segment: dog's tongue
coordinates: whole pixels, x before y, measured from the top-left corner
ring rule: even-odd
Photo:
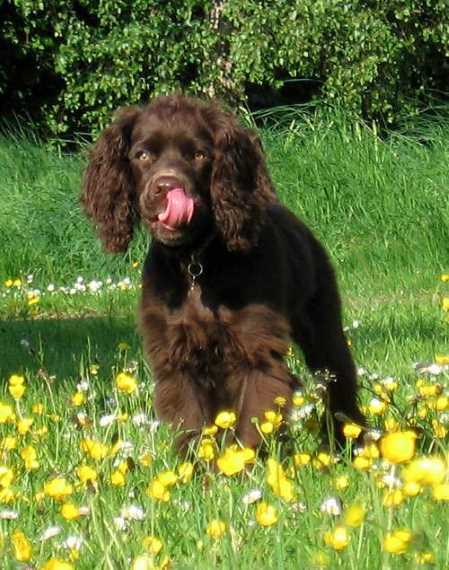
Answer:
[[[194,203],[192,198],[186,195],[186,194],[182,188],[174,188],[167,193],[167,205],[165,211],[159,214],[158,218],[168,229],[174,229],[183,224],[189,223],[192,217],[194,208]]]

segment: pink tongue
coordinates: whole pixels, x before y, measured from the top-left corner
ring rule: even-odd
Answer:
[[[165,211],[159,214],[158,217],[159,221],[163,223],[168,229],[174,229],[180,225],[183,224],[189,223],[192,217],[194,208],[194,203],[192,198],[187,196],[182,188],[174,188],[167,193],[167,205]]]

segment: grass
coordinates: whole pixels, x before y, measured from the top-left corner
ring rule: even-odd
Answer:
[[[449,170],[449,119],[444,115],[382,139],[371,127],[348,123],[340,114],[308,116],[290,110],[261,130],[272,173],[282,199],[312,227],[330,251],[339,276],[345,308],[345,323],[358,365],[366,371],[361,376],[363,401],[372,426],[383,432],[413,428],[418,435],[416,454],[433,457],[434,481],[418,479],[417,497],[407,496],[402,467],[365,454],[366,468],[354,465],[350,447],[334,459],[322,455],[315,430],[322,405],[311,379],[297,403],[293,451],[267,435],[268,455],[284,465],[275,484],[268,482],[265,458],[257,458],[254,468],[231,476],[216,472],[205,458],[208,449],[223,455],[220,429],[214,443],[200,447],[193,459],[194,476],[180,475],[181,460],[172,451],[172,435],[155,421],[152,406],[152,379],[141,350],[135,322],[140,266],[147,244],[142,233],[125,256],[105,256],[77,204],[84,152],[67,156],[21,136],[0,138],[0,331],[2,392],[0,396],[0,551],[3,567],[65,568],[56,559],[79,569],[206,568],[297,568],[404,569],[427,566],[446,568],[449,564],[449,535],[447,527],[447,501],[436,499],[449,475],[447,462],[440,478],[434,457],[448,458],[449,390],[449,325],[443,299],[449,299],[449,282],[440,278],[449,271]],[[255,516],[262,499],[250,503],[248,493],[255,490],[276,510],[277,521],[264,528]],[[387,535],[401,527],[407,530],[402,554],[389,553],[382,546]],[[365,510],[363,521],[351,528],[345,515],[352,504]],[[290,364],[302,377],[308,378],[299,355],[289,355]],[[96,478],[83,482],[79,468],[87,464],[95,470]],[[413,364],[440,362],[435,376]],[[156,498],[154,481],[163,482],[166,501]],[[389,491],[398,488],[397,506],[386,506]],[[349,534],[349,544],[331,532],[340,526]],[[65,478],[56,490],[45,485],[57,478]],[[117,383],[117,375],[125,370],[128,384]],[[224,523],[224,535],[221,526],[207,527],[215,519]],[[298,452],[311,461],[301,467]],[[339,499],[332,509],[329,497]]]

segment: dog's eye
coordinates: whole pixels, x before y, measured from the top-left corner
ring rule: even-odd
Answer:
[[[194,160],[201,161],[207,159],[207,155],[205,152],[201,151],[196,151],[194,154]]]
[[[141,150],[143,151],[139,151],[136,155],[137,160],[142,161],[147,161],[152,159],[153,157],[152,153],[149,151]]]

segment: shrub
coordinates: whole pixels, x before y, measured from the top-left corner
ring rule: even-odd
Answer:
[[[342,104],[352,113],[393,123],[399,114],[417,111],[431,90],[449,88],[449,13],[446,0],[259,0],[180,0],[168,2],[161,0],[73,0],[63,3],[52,0],[6,0],[0,9],[0,30],[4,39],[3,49],[9,57],[0,74],[0,93],[11,103],[11,95],[18,80],[22,91],[16,106],[30,108],[38,86],[40,117],[53,134],[76,130],[90,131],[103,125],[117,106],[131,102],[144,102],[154,95],[180,89],[194,94],[219,96],[233,102],[246,102],[249,86],[279,88],[289,79],[313,79],[320,87],[320,102]]]

